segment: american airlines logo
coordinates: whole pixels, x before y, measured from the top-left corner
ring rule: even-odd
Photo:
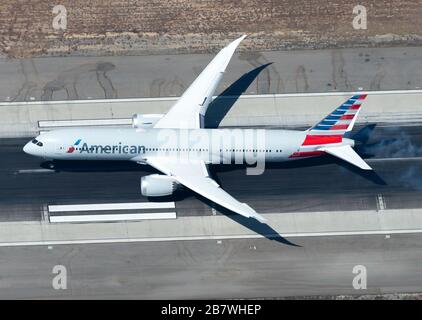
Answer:
[[[99,154],[97,153],[112,154],[136,154],[145,153],[145,146],[135,145],[125,145],[120,142],[116,145],[89,145],[84,142],[78,151],[81,153],[87,153],[91,154],[94,153]],[[74,146],[78,146],[82,139],[78,139],[73,146],[69,147],[67,153],[71,153],[75,151],[76,148]]]
[[[75,145],[70,146],[66,152],[67,153],[73,153],[75,150],[76,149],[75,146],[78,146],[80,144],[81,140],[82,139],[78,139],[74,144]]]

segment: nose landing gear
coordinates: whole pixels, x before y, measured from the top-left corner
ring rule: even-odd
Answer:
[[[42,163],[41,166],[42,167],[47,169],[51,169],[51,170],[55,169],[56,165],[55,165],[54,161],[46,161]]]

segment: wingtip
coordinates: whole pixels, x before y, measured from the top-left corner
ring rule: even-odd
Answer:
[[[254,218],[259,221],[259,222],[264,223],[268,222],[268,219],[265,218],[261,215],[257,214],[252,217]]]
[[[257,220],[262,223],[268,222],[266,221],[268,220],[258,213],[246,203],[242,203],[242,204],[246,210],[242,213],[238,211],[237,211],[238,213],[250,218],[253,218]]]
[[[232,43],[236,43],[237,45],[241,43],[240,42],[246,38],[247,37],[246,33],[245,35],[243,35],[232,42]]]

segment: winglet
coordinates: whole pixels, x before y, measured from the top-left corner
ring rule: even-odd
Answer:
[[[247,37],[247,35],[242,35],[242,36],[234,40],[230,43],[228,45],[227,44],[225,48],[231,47],[235,47],[235,48],[239,45],[241,41]]]
[[[237,42],[238,45],[243,39],[244,39],[248,36],[246,35],[242,35],[242,36],[233,41],[233,42]]]
[[[232,56],[242,40],[247,37],[247,35],[243,35],[230,43],[219,52],[216,57],[216,58],[218,58],[213,60],[219,61],[219,57],[221,59],[220,62],[221,63],[220,70],[222,72],[224,72],[231,59]]]

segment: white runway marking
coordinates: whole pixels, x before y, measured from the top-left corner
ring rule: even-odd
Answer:
[[[393,158],[378,158],[366,159],[364,160],[368,162],[385,161],[422,161],[422,157],[397,157]]]
[[[50,216],[50,222],[55,223],[65,223],[88,222],[101,222],[124,221],[152,220],[165,219],[176,219],[176,212],[162,212],[158,213],[144,213],[122,214],[114,214],[92,215],[80,215],[58,216]]]
[[[270,238],[276,238],[279,236],[274,234],[265,235],[251,234],[249,235],[220,235],[198,236],[176,237],[166,237],[132,238],[100,239],[74,240],[40,241],[5,242],[0,243],[0,247],[17,246],[27,246],[50,245],[61,245],[84,244],[122,243],[153,242],[178,241],[218,240],[250,239],[259,239],[267,237]],[[283,238],[308,237],[339,236],[370,235],[411,234],[415,234],[422,233],[422,229],[410,229],[408,230],[385,230],[342,232],[328,232],[306,233],[291,233],[282,234]]]
[[[116,210],[123,210],[146,209],[164,209],[175,208],[175,202],[140,202],[138,203],[110,203],[88,204],[66,205],[48,205],[49,212],[64,212],[87,211],[93,211]]]
[[[20,174],[33,173],[53,173],[56,171],[53,169],[20,169],[22,170],[18,170],[19,175]]]

